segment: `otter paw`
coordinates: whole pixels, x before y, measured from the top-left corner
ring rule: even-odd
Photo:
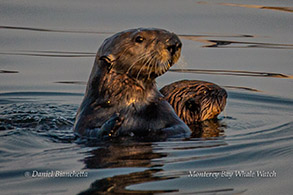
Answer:
[[[102,138],[107,138],[116,137],[118,135],[118,131],[117,131],[121,125],[123,120],[119,115],[118,113],[115,113],[112,117],[103,124],[100,130],[100,134]]]

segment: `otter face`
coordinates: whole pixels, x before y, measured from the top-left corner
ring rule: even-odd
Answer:
[[[221,88],[218,88],[212,85],[210,86],[206,85],[205,88],[200,96],[199,101],[202,102],[201,107],[201,116],[202,120],[205,120],[215,118],[224,110],[226,103],[227,94],[225,90]]]
[[[141,28],[137,29],[132,29],[118,33],[105,40],[98,52],[97,56],[106,63],[109,68],[121,73],[140,80],[144,80],[153,79],[165,73],[173,64],[177,62],[180,56],[181,48],[182,44],[178,36],[165,30],[159,29],[148,29]]]

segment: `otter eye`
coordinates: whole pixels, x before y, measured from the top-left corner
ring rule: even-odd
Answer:
[[[141,36],[137,36],[135,40],[135,42],[140,43],[142,43],[145,39]]]
[[[187,100],[185,103],[186,106],[188,110],[195,112],[197,112],[199,110],[199,106],[195,101],[195,100],[191,98],[192,99]]]
[[[210,93],[210,90],[208,89],[206,89],[202,92],[207,95],[208,94]]]

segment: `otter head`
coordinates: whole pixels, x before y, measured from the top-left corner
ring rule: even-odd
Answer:
[[[188,116],[185,121],[189,124],[193,123],[197,121],[202,121],[215,118],[224,110],[226,104],[227,92],[222,88],[212,83],[208,83],[202,82],[202,83],[197,85],[196,89],[197,90],[193,92],[189,92],[191,96],[184,102],[186,103],[181,106],[184,106],[185,112],[187,112],[187,115],[192,117],[188,118]],[[190,89],[186,89],[186,94],[187,94]],[[187,95],[186,98],[188,97]]]
[[[180,56],[181,48],[182,44],[178,36],[165,30],[159,29],[152,29],[139,28],[125,31],[116,34],[106,39],[100,48],[97,55],[98,60],[102,61],[101,66],[107,66],[108,69],[122,74],[126,74],[131,77],[141,80],[152,80],[163,74],[175,63],[176,63]]]

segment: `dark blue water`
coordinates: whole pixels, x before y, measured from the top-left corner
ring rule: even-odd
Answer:
[[[255,1],[185,1],[166,0],[154,1],[69,1],[65,0],[51,1],[39,1],[33,0],[23,1],[11,0],[0,2],[0,184],[1,194],[53,194],[130,193],[209,194],[291,194],[293,189],[292,185],[293,135],[293,76],[292,61],[293,49],[292,2],[267,0]],[[104,39],[117,31],[141,26],[165,28],[179,35],[183,43],[182,58],[171,70],[158,79],[158,88],[177,80],[190,79],[211,81],[224,87],[228,92],[228,102],[225,110],[219,117],[219,121],[207,121],[197,126],[198,131],[187,139],[174,139],[162,142],[120,142],[82,143],[77,140],[72,131],[75,115],[84,93],[85,87],[94,59],[95,53]]]
[[[75,113],[78,106],[77,102],[82,98],[82,94],[74,93],[25,92],[21,93],[4,93],[0,95],[1,101],[1,151],[1,189],[4,194],[19,194],[61,193],[70,194],[84,191],[89,192],[102,192],[109,191],[122,193],[133,192],[159,192],[204,193],[236,194],[242,192],[248,192],[253,194],[261,187],[261,192],[270,189],[278,189],[286,194],[290,189],[289,184],[292,173],[291,164],[293,148],[292,143],[292,126],[293,101],[289,99],[254,94],[234,92],[229,92],[229,103],[225,113],[218,122],[205,125],[197,138],[192,138],[185,140],[172,140],[164,142],[146,143],[103,143],[92,146],[77,143],[71,129]],[[82,177],[38,176],[31,176],[35,172],[61,172],[84,171],[86,175]],[[237,176],[236,171],[254,172],[261,171],[277,173],[268,178],[263,176],[245,177]],[[201,176],[200,173],[218,173],[218,176]],[[28,171],[31,175],[25,176]],[[278,188],[283,185],[283,189]]]

